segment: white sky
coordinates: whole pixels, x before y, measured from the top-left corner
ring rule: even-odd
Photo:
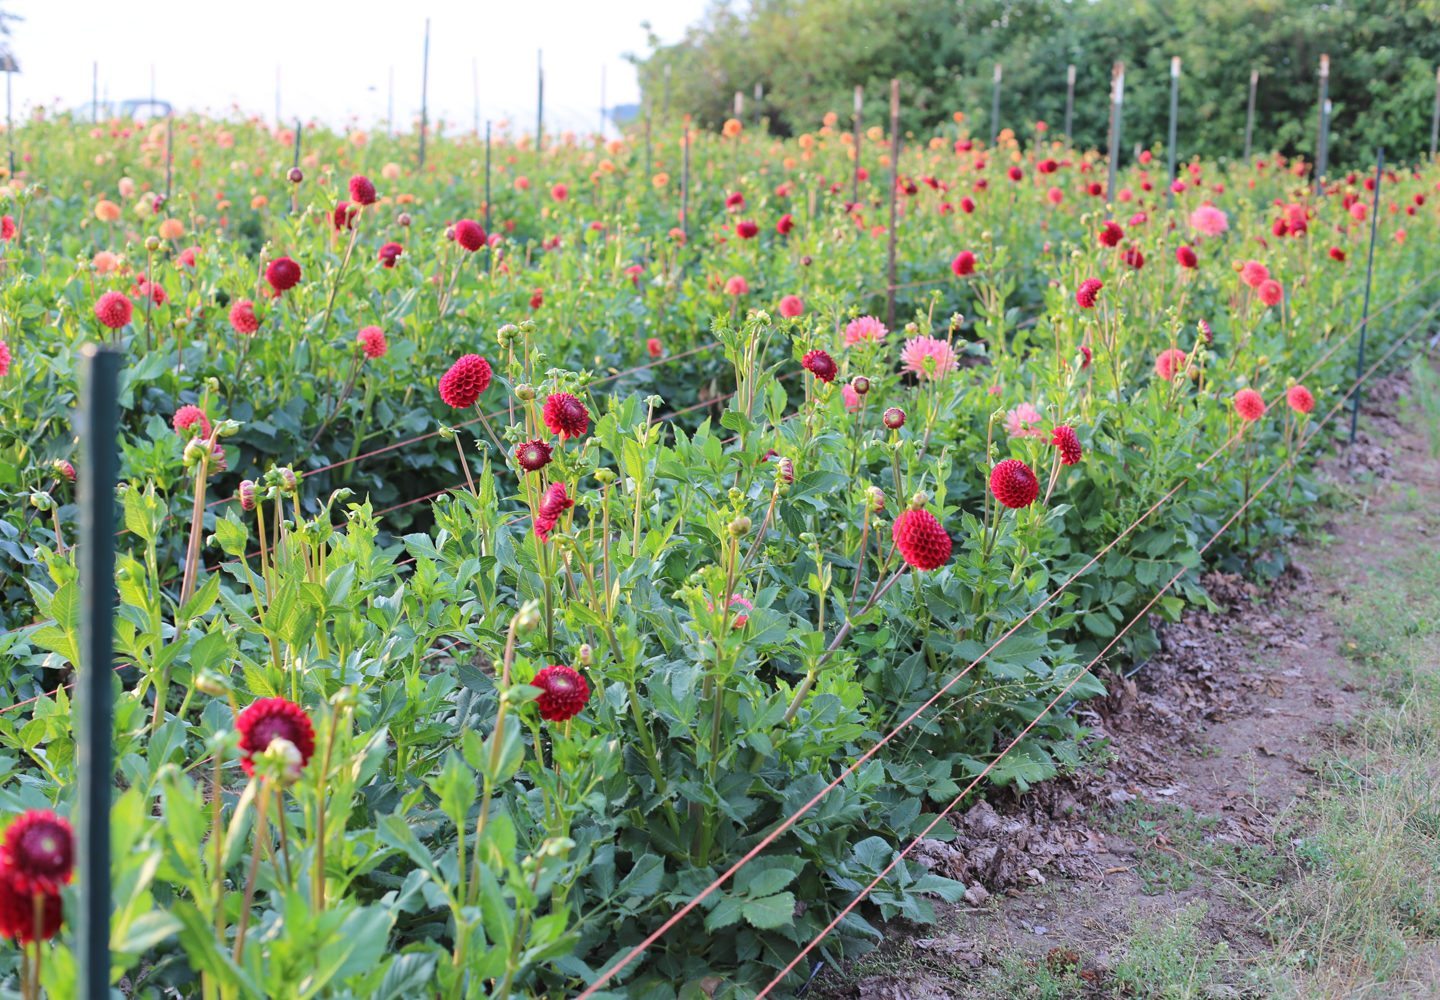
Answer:
[[[237,102],[244,111],[274,117],[277,67],[281,76],[281,115],[341,123],[350,115],[369,125],[385,118],[392,67],[396,121],[403,124],[418,118],[421,95],[421,63],[425,17],[431,18],[429,116],[468,131],[474,118],[472,60],[478,59],[481,120],[512,117],[517,129],[534,130],[537,49],[544,49],[546,128],[592,130],[598,126],[602,69],[606,77],[606,103],[611,106],[638,100],[635,70],[623,56],[647,52],[643,20],[666,42],[676,40],[703,12],[707,0],[291,0],[287,3],[230,0],[3,0],[3,8],[25,19],[12,25],[11,45],[22,71],[13,78],[15,113],[37,104],[76,108],[90,101],[93,62],[98,61],[101,99],[148,98],[153,64],[156,96],[184,109],[226,113]]]

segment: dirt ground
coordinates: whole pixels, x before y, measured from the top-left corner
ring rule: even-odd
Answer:
[[[924,844],[925,864],[972,887],[964,905],[948,907],[934,927],[890,927],[882,948],[839,971],[828,970],[811,985],[806,997],[890,1000],[1003,997],[1276,996],[1280,991],[1258,985],[1247,968],[1273,956],[1276,929],[1266,921],[1276,887],[1299,875],[1304,806],[1316,783],[1316,762],[1339,743],[1368,698],[1332,609],[1372,570],[1395,556],[1397,546],[1440,543],[1440,469],[1418,430],[1398,418],[1404,379],[1390,378],[1368,390],[1359,443],[1322,469],[1340,498],[1317,540],[1294,546],[1289,571],[1263,594],[1240,578],[1212,575],[1205,582],[1222,611],[1194,610],[1163,632],[1162,651],[1133,681],[1109,677],[1110,696],[1081,709],[1100,757],[1095,765],[1017,797],[1003,795],[975,805],[956,821],[956,840]],[[1440,996],[1440,966],[1433,949],[1419,948],[1406,984],[1365,996]],[[1308,986],[1302,969],[1284,977],[1296,996],[1330,996],[1325,988]],[[1159,983],[1193,984],[1175,992]]]

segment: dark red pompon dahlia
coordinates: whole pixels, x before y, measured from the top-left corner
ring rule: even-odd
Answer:
[[[817,349],[809,351],[802,359],[802,367],[811,372],[817,380],[828,383],[834,380],[838,373],[838,367],[832,357],[825,351]]]
[[[566,665],[549,665],[540,670],[530,683],[542,692],[536,700],[542,719],[553,722],[565,722],[578,715],[588,701],[590,690],[588,683],[577,671]]]
[[[1090,278],[1083,281],[1078,288],[1076,294],[1076,300],[1081,308],[1090,309],[1096,307],[1098,294],[1103,289],[1103,283],[1098,279]]]
[[[300,756],[299,768],[304,769],[313,753],[315,746],[315,733],[310,718],[299,705],[282,698],[266,698],[254,702],[237,716],[236,727],[240,735],[241,761],[245,774],[254,776],[253,757],[266,751],[274,740],[283,739],[295,746]]]
[[[997,464],[992,471],[990,486],[992,493],[1001,504],[1012,509],[1019,509],[1031,505],[1038,497],[1039,489],[1038,480],[1033,471],[1022,461],[1015,459],[1006,459]]]
[[[359,205],[366,206],[374,204],[377,200],[377,193],[374,184],[366,177],[362,175],[355,175],[350,178],[348,187],[351,199]]]
[[[478,251],[486,243],[486,235],[482,226],[473,220],[467,219],[462,219],[454,225],[453,229],[456,242],[466,250],[470,252]]]
[[[26,884],[22,875],[9,865],[0,865],[0,937],[25,945],[37,940],[49,940],[59,932],[63,915],[62,899],[56,892],[40,890]],[[38,929],[36,919],[37,907],[39,912]]]
[[[525,472],[533,472],[543,468],[551,462],[552,454],[551,448],[543,441],[538,439],[518,444],[515,449],[516,462]]]
[[[0,864],[11,869],[19,877],[21,886],[30,890],[53,893],[72,880],[74,861],[74,838],[70,823],[49,810],[28,810],[7,828],[0,850]]]
[[[892,525],[892,537],[905,562],[913,568],[925,571],[937,569],[950,560],[953,546],[952,540],[937,518],[928,511],[921,509],[912,509],[902,512]]]
[[[270,262],[266,269],[265,278],[276,293],[282,293],[296,286],[301,279],[302,272],[299,263],[288,257],[280,257]]]
[[[967,250],[961,250],[952,261],[952,270],[955,275],[961,277],[973,274],[975,270],[976,260],[974,253]]]
[[[439,394],[446,404],[457,409],[472,407],[489,385],[492,378],[492,368],[484,358],[474,354],[466,354],[457,359],[439,381]]]
[[[589,425],[589,414],[584,404],[574,395],[567,393],[554,393],[547,398],[542,410],[542,417],[548,429],[559,436],[562,440],[579,437],[585,433]]]

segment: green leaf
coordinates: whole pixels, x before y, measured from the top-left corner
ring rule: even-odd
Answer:
[[[793,893],[786,891],[758,899],[752,899],[743,905],[743,914],[746,921],[758,929],[772,929],[792,924],[794,919],[795,899]]]

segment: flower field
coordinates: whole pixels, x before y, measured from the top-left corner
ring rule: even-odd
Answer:
[[[996,786],[1026,788],[1078,763],[1080,729],[1065,709],[1103,690],[1102,675],[1154,651],[1154,625],[1206,600],[1206,569],[1273,577],[1318,495],[1311,465],[1342,435],[1359,376],[1401,357],[1440,307],[1440,171],[1402,166],[1313,180],[1309,164],[1280,156],[1183,162],[1171,185],[1159,149],[1110,167],[1045,131],[972,139],[964,119],[901,143],[877,126],[855,139],[833,117],[784,142],[734,120],[716,135],[669,125],[621,141],[442,138],[417,168],[413,138],[191,118],[149,126],[38,121],[17,132],[17,175],[5,186],[0,306],[0,769],[0,975],[21,995],[77,996],[75,807],[80,749],[71,709],[82,638],[77,491],[86,479],[76,419],[82,344],[123,349],[115,611],[112,981],[134,997],[741,997],[794,995],[818,963],[863,953],[887,919],[923,922],[966,889],[909,859],[918,837],[944,837],[947,813]]]

